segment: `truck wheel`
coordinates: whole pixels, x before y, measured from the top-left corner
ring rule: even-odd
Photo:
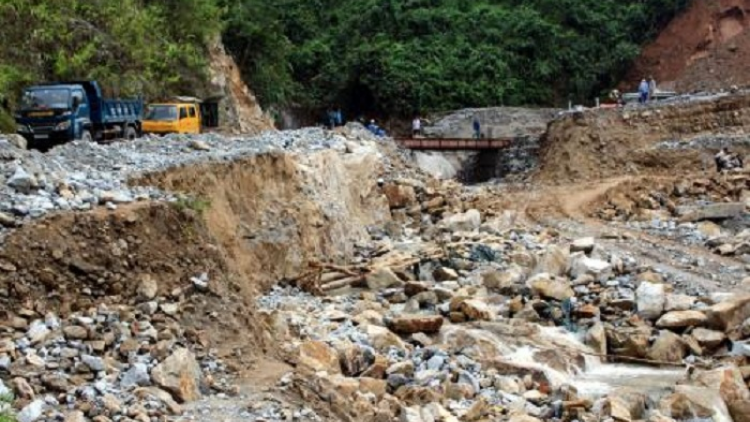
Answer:
[[[124,131],[124,139],[129,140],[131,141],[136,139],[137,137],[137,133],[135,129],[131,126],[127,126]]]
[[[89,130],[84,130],[81,136],[81,140],[85,142],[93,142],[93,138]]]

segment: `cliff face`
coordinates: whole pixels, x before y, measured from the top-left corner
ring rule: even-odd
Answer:
[[[250,134],[256,134],[266,130],[274,129],[273,122],[262,110],[255,96],[243,81],[238,67],[233,58],[228,54],[220,41],[215,41],[209,49],[211,91],[210,96],[221,97],[220,106],[220,120],[221,128],[235,133]]]
[[[641,57],[637,60],[622,85],[622,89],[633,89],[641,78],[652,76],[659,82],[660,87],[685,92],[701,90],[715,90],[727,88],[733,85],[744,86],[750,84],[750,75],[746,71],[750,61],[750,0],[694,0],[688,9],[672,21],[654,42],[646,46]]]

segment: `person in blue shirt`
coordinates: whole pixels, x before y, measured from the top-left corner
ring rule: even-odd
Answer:
[[[379,129],[375,122],[375,120],[370,120],[369,124],[365,127],[372,133],[375,134],[377,134],[377,130]]]
[[[648,101],[650,88],[648,81],[646,79],[642,79],[638,90],[640,95],[639,98],[639,103],[644,104]]]
[[[481,137],[481,125],[479,121],[478,117],[475,116],[473,122],[474,138],[476,139],[480,139]]]
[[[342,112],[340,108],[337,108],[335,112],[334,113],[334,117],[335,123],[337,127],[343,126],[343,117]]]

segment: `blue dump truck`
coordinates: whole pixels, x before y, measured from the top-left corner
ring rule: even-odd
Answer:
[[[30,148],[45,149],[74,140],[97,142],[119,138],[131,140],[139,136],[141,132],[142,113],[144,108],[143,101],[139,99],[129,100],[105,99],[97,82],[91,81],[77,81],[43,84],[29,87],[24,90],[15,117],[18,133],[27,139]]]

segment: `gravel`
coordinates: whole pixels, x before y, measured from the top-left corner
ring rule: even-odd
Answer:
[[[57,147],[46,153],[16,148],[6,137],[0,136],[0,214],[1,234],[11,227],[56,211],[75,211],[88,210],[98,205],[113,209],[122,204],[146,200],[176,201],[176,195],[148,186],[129,186],[128,181],[134,177],[197,163],[228,162],[254,155],[284,151],[296,153],[305,153],[329,149],[345,151],[349,140],[341,135],[318,128],[307,129],[280,132],[270,131],[255,137],[226,137],[216,134],[188,135],[171,135],[164,137],[146,137],[130,142],[122,142],[105,145],[76,141]],[[352,126],[353,139],[369,140],[366,133]]]

